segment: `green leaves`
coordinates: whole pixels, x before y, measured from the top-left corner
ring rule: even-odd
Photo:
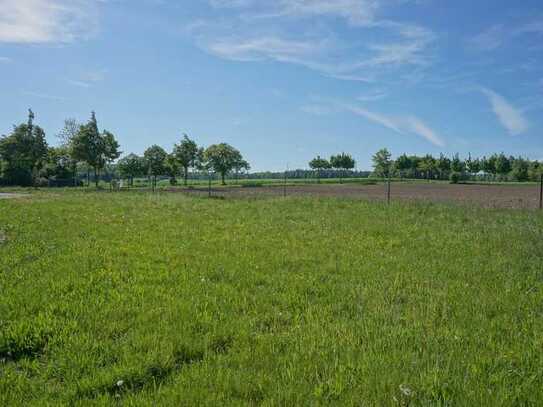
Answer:
[[[204,157],[211,169],[221,175],[223,184],[225,184],[225,178],[226,174],[236,169],[248,168],[249,164],[244,160],[240,152],[229,144],[221,143],[222,144],[212,145],[205,150]]]

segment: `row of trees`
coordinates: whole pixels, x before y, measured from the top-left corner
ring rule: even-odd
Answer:
[[[34,124],[35,114],[30,110],[27,122],[14,127],[10,135],[0,137],[0,183],[11,185],[31,186],[49,185],[51,181],[67,181],[73,185],[79,185],[78,176],[83,169],[87,176],[87,183],[90,183],[90,172],[94,172],[94,179],[97,187],[102,171],[121,156],[120,146],[113,134],[107,130],[99,131],[96,115],[92,112],[90,120],[84,125],[73,119],[66,120],[63,129],[57,134],[61,144],[57,147],[49,147],[45,138],[45,130]],[[136,177],[150,177],[156,186],[157,176],[168,175],[172,184],[177,182],[176,177],[182,175],[186,186],[190,169],[208,173],[214,172],[220,174],[223,184],[228,173],[235,172],[248,171],[250,167],[237,149],[225,143],[213,145],[206,148],[200,147],[185,134],[183,138],[169,154],[161,146],[153,145],[141,156],[130,154],[118,161],[115,167],[120,176],[130,180],[131,185]]]
[[[430,155],[420,156],[403,154],[393,161],[390,152],[386,149],[381,149],[373,157],[374,174],[380,177],[399,176],[403,178],[449,180],[456,182],[463,180],[475,179],[510,180],[521,181],[538,180],[543,172],[543,163],[533,161],[520,157],[507,156],[502,153],[480,158],[473,158],[470,153],[467,159],[461,159],[457,153],[451,159],[442,154],[437,158]]]
[[[188,177],[191,170],[208,173],[214,172],[220,174],[223,185],[225,182],[226,175],[232,172],[248,171],[251,167],[238,150],[228,144],[224,143],[209,146],[207,149],[199,146],[185,134],[180,143],[175,145],[171,153],[166,152],[161,146],[154,145],[147,149],[142,156],[131,154],[119,160],[117,167],[120,177],[128,179],[131,185],[135,177],[152,176],[154,187],[158,176],[165,175],[170,176],[170,184],[176,184],[177,175],[182,174],[186,186],[188,182]]]
[[[317,173],[318,182],[320,183],[321,176],[323,171],[331,169],[338,171],[340,178],[340,184],[344,175],[344,172],[353,170],[355,168],[356,162],[352,157],[352,156],[346,153],[340,153],[342,154],[332,155],[329,160],[318,156],[309,162],[309,167]]]

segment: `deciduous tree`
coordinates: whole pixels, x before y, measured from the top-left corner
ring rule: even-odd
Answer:
[[[128,179],[130,186],[133,186],[133,182],[134,178],[146,175],[146,166],[144,158],[139,156],[135,154],[130,154],[120,160],[119,160],[117,164],[117,168],[121,176]]]
[[[93,111],[90,120],[86,125],[81,126],[76,136],[72,139],[71,146],[72,155],[74,159],[84,162],[94,170],[94,175],[96,187],[98,187],[99,179],[99,174],[106,164],[115,160],[120,156],[119,145],[113,134],[106,130],[102,133],[99,132],[96,117]]]
[[[156,182],[157,176],[162,175],[166,173],[166,162],[168,155],[166,151],[161,147],[157,145],[153,145],[144,152],[145,163],[148,175],[153,177],[153,188],[157,187],[156,186]]]
[[[332,168],[339,170],[340,178],[340,183],[342,183],[343,171],[353,170],[357,162],[352,158],[352,156],[346,153],[341,153],[330,158],[330,164]]]
[[[329,161],[319,156],[316,157],[309,162],[309,167],[314,170],[315,170],[317,175],[318,181],[320,184],[321,177],[321,173],[323,170],[330,169],[331,165]]]
[[[184,184],[186,186],[188,182],[188,174],[190,168],[194,167],[195,161],[197,157],[198,149],[196,142],[192,140],[185,134],[181,142],[175,145],[173,153],[180,166],[183,168]]]
[[[393,163],[391,159],[391,153],[385,148],[380,150],[375,154],[374,154],[372,158],[374,170],[375,174],[381,177],[388,178],[391,174]]]
[[[205,151],[205,161],[207,161],[210,169],[220,174],[222,183],[224,185],[226,184],[225,179],[227,174],[236,168],[236,166],[244,159],[238,150],[226,143],[217,144],[209,146]]]

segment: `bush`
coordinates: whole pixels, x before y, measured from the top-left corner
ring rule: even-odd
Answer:
[[[451,184],[457,184],[460,182],[461,178],[461,174],[458,172],[452,172],[450,175],[450,180]]]
[[[49,180],[46,178],[40,177],[35,180],[34,185],[36,187],[48,187],[49,185]]]

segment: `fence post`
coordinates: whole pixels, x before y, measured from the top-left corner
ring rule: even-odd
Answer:
[[[390,174],[389,174],[387,182],[387,204],[390,204],[391,198],[391,181]]]
[[[539,204],[539,208],[540,210],[543,209],[543,174],[542,172],[540,179],[540,191]]]
[[[212,194],[211,189],[211,174],[212,173],[208,172],[208,196],[210,199]]]
[[[287,173],[285,170],[284,177],[283,194],[284,197],[286,197],[286,189],[287,177]]]
[[[289,164],[287,163],[286,171],[284,173],[283,193],[283,196],[286,197],[287,195],[287,174],[289,170]]]

